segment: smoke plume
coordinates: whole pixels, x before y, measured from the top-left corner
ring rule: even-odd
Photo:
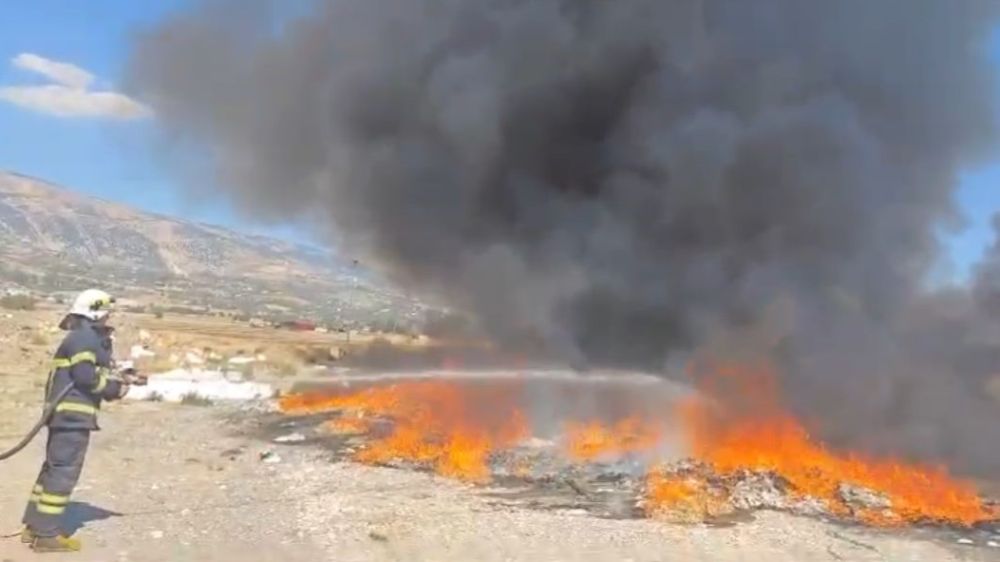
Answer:
[[[982,395],[983,380],[999,370],[997,325],[1000,251],[982,265],[971,290],[928,292],[923,281],[939,250],[935,230],[957,219],[952,202],[958,172],[996,148],[994,71],[984,46],[1000,11],[997,2],[928,0],[342,0],[309,3],[228,1],[204,2],[143,34],[135,45],[130,85],[155,111],[170,139],[204,151],[228,197],[256,217],[280,220],[316,219],[334,227],[343,246],[369,255],[396,283],[470,313],[498,341],[513,346],[543,343],[553,356],[578,365],[610,365],[662,369],[694,350],[734,343],[779,358],[794,406],[820,421],[829,437],[915,455],[944,458],[981,470],[1000,469],[998,414]]]

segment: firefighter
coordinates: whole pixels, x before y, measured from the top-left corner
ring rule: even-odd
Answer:
[[[47,423],[48,437],[44,462],[28,503],[23,520],[22,542],[29,543],[35,552],[71,552],[80,550],[80,542],[62,532],[59,521],[69,503],[71,494],[79,479],[92,431],[98,430],[97,415],[102,401],[119,399],[128,392],[129,386],[126,382],[108,378],[112,361],[112,330],[107,323],[115,299],[101,290],[89,289],[80,294],[59,326],[68,333],[56,351],[45,392],[47,404],[69,386],[69,391],[55,408]]]

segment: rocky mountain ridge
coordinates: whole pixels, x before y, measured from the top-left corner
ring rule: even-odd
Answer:
[[[370,322],[395,323],[418,316],[422,305],[378,282],[354,262],[308,246],[146,212],[78,193],[46,181],[11,172],[0,171],[0,281],[44,292],[71,291],[93,285],[201,308],[237,310],[249,315],[309,317],[353,325]]]

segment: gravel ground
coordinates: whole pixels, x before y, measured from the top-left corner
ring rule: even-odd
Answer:
[[[758,513],[753,521],[722,528],[676,526],[654,521],[601,519],[575,511],[557,512],[498,505],[478,489],[423,473],[334,462],[329,453],[315,446],[274,445],[255,438],[246,430],[254,428],[255,413],[220,407],[203,407],[148,403],[112,404],[101,418],[105,430],[96,435],[84,476],[67,518],[85,544],[82,554],[48,555],[47,559],[89,561],[202,561],[206,562],[431,560],[440,561],[687,561],[691,560],[790,561],[975,561],[1000,560],[1000,549],[946,544],[905,533],[875,533],[774,513]],[[23,503],[41,459],[42,438],[4,465],[0,491],[0,531],[17,531]],[[32,560],[37,557],[15,539],[0,540],[0,561]],[[14,440],[7,432],[33,410],[3,410],[4,446]],[[261,462],[260,453],[272,449],[281,462]]]

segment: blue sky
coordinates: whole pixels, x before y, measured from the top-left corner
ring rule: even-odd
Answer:
[[[0,168],[40,177],[88,193],[150,210],[233,227],[241,230],[301,240],[295,229],[261,226],[243,220],[222,202],[190,201],[177,187],[175,178],[169,177],[149,149],[152,120],[99,117],[59,117],[0,102]],[[120,78],[132,32],[188,4],[192,0],[9,0],[3,4],[3,16],[0,20],[0,86],[40,86],[54,81],[10,63],[19,53],[33,53],[51,60],[70,63],[93,74],[93,80],[84,85],[71,75],[58,78],[77,94],[86,98],[90,111],[120,114],[135,110],[126,100],[90,95],[96,92],[111,92]],[[962,279],[992,239],[991,216],[1000,210],[1000,153],[995,164],[965,173],[957,198],[966,220],[966,227],[945,236],[950,251],[934,275],[938,279]],[[1000,39],[993,50],[1000,65]],[[39,64],[22,60],[21,66]]]
[[[169,177],[150,150],[149,140],[153,125],[150,120],[95,117],[59,117],[0,102],[0,168],[38,177],[79,191],[153,211],[233,227],[241,230],[295,239],[301,238],[293,229],[262,226],[242,220],[227,206],[220,201],[193,200],[177,189],[176,178]],[[132,34],[137,30],[188,4],[189,0],[138,1],[134,0],[14,0],[4,3],[0,29],[0,87],[45,84],[52,81],[10,63],[19,53],[33,53],[52,60],[70,63],[95,75],[89,91],[113,90],[121,77]]]

